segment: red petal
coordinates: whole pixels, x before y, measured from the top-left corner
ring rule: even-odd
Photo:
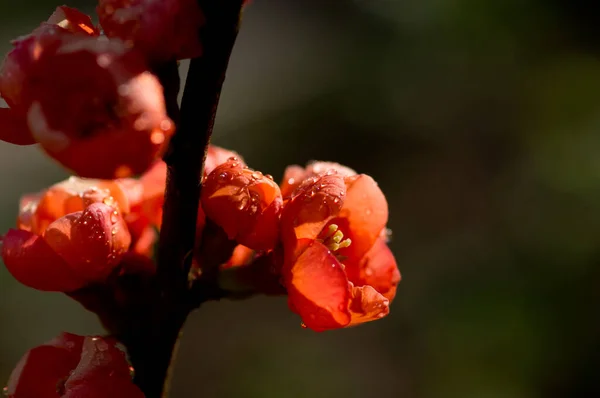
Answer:
[[[70,371],[76,367],[79,360],[83,339],[79,336],[63,333],[57,338],[46,344],[34,348],[27,352],[21,359],[11,374],[7,386],[7,396],[15,398],[35,398],[58,397],[57,388],[69,375]]]
[[[281,226],[283,241],[287,257],[292,256],[288,261],[292,261],[303,249],[303,244],[311,242],[318,237],[324,227],[333,217],[337,216],[344,203],[346,189],[342,175],[336,174],[326,174],[319,177],[312,177],[304,182],[296,191],[294,197],[286,204],[281,216]]]
[[[282,183],[280,185],[281,192],[283,197],[286,198],[291,197],[295,189],[299,187],[301,183],[305,180],[306,174],[305,170],[301,166],[295,165],[291,165],[286,168],[284,174]]]
[[[293,264],[284,266],[283,271],[284,284],[288,291],[290,308],[301,316],[303,322],[307,327],[317,331],[346,327],[351,320],[348,306],[350,299],[350,292],[348,280],[342,267],[335,256],[322,244],[318,242],[314,242],[301,254]]]
[[[0,141],[4,141],[16,145],[32,145],[36,143],[27,125],[25,118],[21,115],[9,108],[0,108]]]
[[[64,6],[59,6],[50,17],[47,22],[51,24],[55,24],[60,26],[72,33],[77,34],[82,34],[98,36],[100,32],[93,24],[91,18],[78,10],[77,9]]]
[[[66,292],[77,290],[85,285],[85,281],[76,275],[65,261],[47,244],[43,238],[28,231],[11,229],[4,237],[2,241],[2,258],[7,269],[18,281],[25,285],[38,290]]]
[[[44,238],[48,243],[70,266],[76,274],[90,283],[103,281],[118,264],[121,258],[128,248],[131,242],[131,237],[121,216],[114,208],[101,203],[96,203],[89,206],[82,212],[73,213],[61,218],[50,225],[46,231]]]
[[[355,271],[351,269],[357,267],[362,258],[371,248],[379,237],[388,220],[388,205],[385,197],[375,181],[369,176],[363,174],[346,178],[347,196],[339,216],[331,222],[337,224],[347,238],[351,239],[352,243],[349,247],[340,249],[339,254],[348,258],[344,263],[348,268],[350,275]]]
[[[117,37],[129,42],[137,48],[141,49],[148,58],[155,62],[162,62],[173,59],[180,59],[198,57],[202,52],[202,47],[198,35],[198,31],[204,20],[202,12],[195,0],[163,0],[159,1],[137,0],[100,0],[97,10],[100,21],[105,33],[109,37]]]
[[[241,245],[237,245],[234,250],[230,258],[226,263],[221,266],[222,269],[226,269],[230,268],[243,266],[249,264],[254,257],[255,251],[245,246]]]
[[[86,337],[84,341],[80,360],[65,384],[65,398],[103,398],[107,397],[122,398],[143,398],[144,396],[138,387],[134,385],[131,379],[129,367],[124,354],[112,343],[98,337]]]
[[[389,314],[389,300],[379,293],[373,288],[369,286],[354,287],[350,282],[351,288],[351,300],[349,308],[351,313],[352,318],[349,326],[352,326],[382,318]]]
[[[394,297],[396,292],[396,287],[401,280],[401,276],[394,256],[383,238],[379,238],[363,258],[360,265],[360,271],[356,278],[352,278],[349,273],[350,280],[357,285],[367,285],[371,286],[384,296],[391,301]]]
[[[283,180],[281,187],[283,197],[286,198],[292,195],[294,190],[300,186],[304,180],[331,171],[335,171],[335,173],[344,176],[351,176],[357,174],[354,170],[335,162],[314,161],[307,164],[306,169],[303,168],[297,165],[288,166],[285,171]]]
[[[274,248],[278,238],[279,216],[282,205],[282,198],[277,184],[261,173],[247,169],[238,161],[231,160],[216,168],[206,179],[203,186],[201,197],[201,202],[205,215],[225,231],[230,239],[235,239],[238,243],[255,250],[266,250]]]
[[[227,162],[230,158],[231,159],[238,162],[244,167],[245,165],[243,158],[236,152],[213,145],[209,145],[205,162],[204,169],[204,175],[206,176],[212,172],[216,167]]]

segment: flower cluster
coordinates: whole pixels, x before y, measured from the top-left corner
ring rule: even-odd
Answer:
[[[30,34],[13,41],[13,49],[6,57],[0,69],[0,95],[10,108],[0,108],[0,140],[20,145],[39,144],[49,155],[80,176],[94,178],[126,177],[144,172],[164,151],[174,130],[174,122],[167,116],[162,86],[152,71],[152,67],[166,61],[196,56],[202,52],[197,33],[203,21],[202,14],[195,0],[136,1],[104,0],[98,4],[98,14],[103,32],[93,24],[89,17],[72,8],[59,7],[53,15]],[[101,155],[103,161],[90,161]]]
[[[8,271],[22,284],[37,290],[63,292],[97,314],[112,338],[65,334],[28,352],[14,369],[4,393],[11,398],[143,397],[149,385],[137,379],[134,385],[129,364],[117,342],[143,358],[133,363],[152,366],[149,351],[162,342],[161,360],[166,360],[188,313],[200,303],[213,299],[243,297],[254,294],[287,295],[290,309],[299,315],[303,326],[317,332],[348,327],[386,317],[401,277],[394,257],[389,248],[388,208],[385,196],[372,178],[333,162],[313,162],[305,166],[288,166],[280,185],[269,175],[249,168],[238,153],[209,144],[212,124],[201,123],[206,140],[200,144],[187,136],[194,131],[188,108],[176,109],[177,91],[154,74],[176,66],[181,58],[222,57],[205,63],[209,69],[225,67],[238,27],[242,0],[234,0],[229,4],[191,0],[98,0],[99,27],[78,10],[63,5],[29,35],[18,38],[0,68],[0,95],[9,107],[0,109],[0,140],[18,145],[37,145],[75,175],[40,192],[22,196],[15,228],[0,236],[0,255]],[[205,95],[213,117],[225,70],[208,70],[218,81],[189,88]],[[230,41],[220,52],[217,38],[202,42],[207,29],[220,39],[223,31]],[[153,380],[156,386],[148,396],[160,396],[163,380]],[[210,21],[209,14],[224,23],[225,29]],[[171,143],[177,121],[180,133]],[[168,165],[161,159],[169,147]],[[161,335],[161,328],[174,328]],[[156,246],[161,248],[158,264]]]
[[[295,166],[287,168],[281,188],[269,175],[247,168],[239,154],[210,145],[206,163],[203,188],[198,210],[195,269],[201,271],[207,256],[215,254],[215,249],[202,246],[204,226],[209,222],[222,229],[228,240],[238,246],[226,253],[227,261],[222,262],[221,269],[236,269],[244,276],[244,268],[253,269],[254,264],[268,261],[270,265],[260,269],[265,274],[252,277],[267,279],[276,274],[289,297],[290,308],[301,316],[304,325],[317,331],[349,326],[380,318],[388,313],[400,276],[395,260],[386,242],[388,210],[384,195],[372,178],[335,163],[314,162],[305,169]],[[20,282],[35,289],[70,293],[91,285],[105,283],[111,274],[122,272],[124,258],[131,259],[127,254],[137,254],[151,259],[160,228],[167,166],[160,160],[138,179],[94,180],[72,177],[40,193],[23,196],[16,229],[11,230],[2,237],[2,257],[7,268]]]
[[[305,167],[291,166],[286,170],[283,183],[279,187],[271,176],[249,169],[238,158],[232,158],[217,167],[207,176],[201,199],[202,208],[207,218],[218,224],[239,245],[224,267],[252,269],[254,263],[263,264],[266,258],[270,263],[269,272],[277,275],[288,294],[290,309],[300,315],[304,326],[319,331],[346,327],[381,318],[389,313],[389,303],[394,297],[400,274],[393,255],[387,245],[387,229],[388,209],[386,199],[375,181],[369,176],[357,173],[345,166],[328,162],[314,162]],[[256,273],[245,273],[241,270],[242,275],[251,275],[256,279]]]

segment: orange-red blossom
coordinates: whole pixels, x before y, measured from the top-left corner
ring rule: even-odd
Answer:
[[[50,291],[71,292],[93,283],[100,283],[108,277],[129,248],[131,241],[131,237],[122,214],[129,212],[129,198],[126,189],[127,181],[112,181],[86,180],[73,177],[66,181],[55,185],[39,194],[25,196],[21,202],[17,229],[11,229],[2,238],[2,258],[9,272],[23,284],[36,289]]]
[[[47,343],[29,350],[21,359],[13,371],[5,389],[5,395],[12,398],[144,398],[143,393],[133,383],[131,379],[131,369],[122,351],[117,348],[114,341],[92,336],[80,336],[68,333],[63,333]]]
[[[285,206],[281,218],[281,233],[284,251],[284,258],[282,270],[283,282],[288,292],[290,308],[301,316],[304,325],[316,331],[340,328],[355,325],[384,317],[389,313],[389,303],[393,299],[400,276],[395,260],[385,241],[385,228],[388,216],[387,203],[383,194],[374,180],[365,174],[353,175],[350,169],[345,168],[338,172],[335,165],[330,165],[328,170],[315,175],[309,171],[309,177],[298,186]]]
[[[81,176],[95,178],[125,177],[144,172],[163,152],[174,129],[174,123],[166,116],[163,89],[157,78],[148,71],[144,55],[122,41],[101,36],[88,17],[74,9],[60,6],[53,16],[30,34],[13,42],[13,50],[8,53],[0,70],[0,94],[10,108],[0,108],[0,140],[21,145],[39,144],[52,157]]]

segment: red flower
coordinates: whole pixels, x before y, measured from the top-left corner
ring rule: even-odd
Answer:
[[[117,265],[131,243],[131,238],[119,208],[129,209],[128,199],[119,182],[101,181],[90,181],[72,178],[65,182],[58,184],[41,194],[26,196],[22,201],[18,222],[19,230],[11,229],[2,239],[2,257],[7,268],[15,278],[25,285],[40,290],[68,292],[76,290],[89,284],[105,280]]]
[[[116,347],[114,342],[106,340],[100,337],[85,337],[67,333],[63,333],[48,343],[29,350],[21,359],[11,374],[5,391],[9,398],[104,398],[108,397],[121,398],[144,398],[143,393],[133,383],[131,379],[131,370],[123,352]]]
[[[278,186],[271,177],[249,169],[236,159],[232,159],[216,167],[207,177],[204,183],[201,196],[201,204],[206,216],[222,228],[231,240],[235,239],[238,243],[255,250],[266,250],[274,248],[278,238],[278,231],[279,217],[282,206],[282,197]]]
[[[316,176],[333,169],[338,173],[345,176],[349,176],[356,175],[356,172],[352,169],[334,162],[314,161],[308,164],[306,168],[296,165],[288,166],[285,171],[282,183],[280,186],[283,197],[287,199],[293,194],[294,190],[300,186],[302,182],[311,177]]]
[[[383,194],[371,177],[364,175],[344,176],[333,168],[326,172],[306,179],[297,189],[285,206],[281,218],[281,225],[284,250],[284,263],[282,268],[283,282],[288,291],[290,308],[299,314],[307,327],[317,331],[346,327],[381,318],[389,313],[389,302],[393,299],[400,276],[395,260],[383,237],[388,216],[387,203]],[[349,169],[342,170],[347,175]]]
[[[60,8],[49,20],[56,21],[64,14],[66,18],[57,25],[44,23],[30,35],[15,41],[13,50],[8,54],[0,71],[0,93],[11,108],[0,110],[0,139],[20,145],[39,143],[46,152],[65,166],[85,177],[104,178],[124,177],[145,171],[154,160],[161,155],[173,130],[173,122],[166,116],[162,87],[158,81],[148,70],[140,53],[127,49],[123,42],[97,36],[97,31],[87,22],[89,18],[72,9]]]
[[[170,60],[199,57],[202,52],[202,47],[199,39],[198,32],[204,20],[203,15],[196,0],[100,0],[97,9],[101,25],[107,37],[114,37],[122,39],[129,45],[142,51],[147,58],[154,62],[162,62]]]

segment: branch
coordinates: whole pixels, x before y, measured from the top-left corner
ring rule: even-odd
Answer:
[[[135,381],[148,398],[166,397],[166,386],[173,352],[190,309],[188,298],[189,292],[188,276],[191,264],[191,254],[195,245],[196,222],[200,195],[204,161],[211,136],[220,95],[229,59],[238,32],[242,0],[203,1],[199,0],[207,22],[199,32],[203,45],[203,56],[191,60],[179,115],[172,101],[173,91],[165,84],[165,95],[171,96],[167,101],[167,106],[178,126],[164,159],[167,165],[167,175],[165,200],[158,252],[155,301],[148,304],[148,312],[144,311],[144,321],[133,327],[123,339],[136,372]],[[165,79],[174,72],[172,66],[163,70]]]

